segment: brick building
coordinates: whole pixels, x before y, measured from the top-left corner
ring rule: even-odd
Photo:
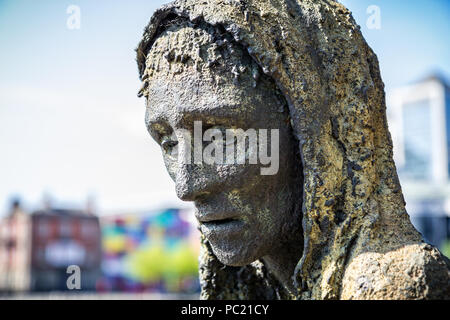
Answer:
[[[68,277],[67,270],[68,266],[73,265],[79,266],[81,270],[81,290],[95,290],[96,281],[100,275],[101,255],[101,236],[99,220],[96,216],[85,211],[54,209],[49,209],[37,211],[27,215],[17,206],[10,215],[0,222],[0,291],[58,291],[67,290],[66,282]]]

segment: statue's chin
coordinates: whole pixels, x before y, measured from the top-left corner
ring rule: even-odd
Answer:
[[[240,267],[248,265],[256,261],[259,257],[254,254],[256,252],[249,252],[248,247],[242,248],[244,247],[234,248],[227,246],[227,249],[225,250],[222,248],[211,244],[212,251],[218,260],[223,264],[227,266],[236,267]]]

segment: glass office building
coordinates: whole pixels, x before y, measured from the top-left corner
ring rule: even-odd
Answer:
[[[443,76],[434,75],[416,83],[396,89],[388,94],[388,121],[394,147],[394,156],[407,205],[407,209],[412,221],[428,241],[439,247],[443,246],[450,237],[450,185],[449,181],[450,161],[450,88]]]

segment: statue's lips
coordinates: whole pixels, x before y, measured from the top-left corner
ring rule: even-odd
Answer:
[[[244,225],[244,223],[242,220],[238,220],[229,218],[225,219],[217,220],[202,222],[200,222],[200,227],[202,231],[203,232],[207,234],[212,232],[214,233],[219,232],[223,233],[234,232],[240,231]]]
[[[210,234],[231,233],[242,231],[242,227],[244,226],[244,222],[240,216],[236,211],[232,210],[216,210],[218,209],[210,205],[198,204],[196,202],[197,211],[196,209],[195,216],[199,222],[201,231],[206,235]]]
[[[197,219],[201,224],[204,223],[225,223],[231,220],[239,220],[237,216],[238,216],[235,212],[231,212],[214,210],[211,208],[197,208],[195,215]]]

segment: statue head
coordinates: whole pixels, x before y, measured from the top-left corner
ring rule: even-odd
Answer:
[[[195,213],[201,232],[209,243],[215,255],[223,264],[231,266],[244,266],[264,257],[277,255],[286,246],[298,246],[301,241],[301,210],[302,170],[299,158],[299,144],[292,131],[287,102],[271,78],[264,74],[245,49],[227,33],[215,27],[202,23],[195,24],[184,19],[174,19],[158,37],[147,54],[145,71],[147,82],[145,96],[147,101],[146,124],[151,136],[161,145],[162,155],[168,171],[174,182],[177,195],[181,200],[194,202],[196,208]],[[300,246],[292,271],[301,255]],[[208,149],[213,149],[212,157],[208,160]],[[197,151],[201,159],[194,159]],[[244,156],[239,160],[239,151]]]
[[[423,239],[410,223],[392,156],[392,145],[387,125],[384,89],[376,56],[366,43],[350,12],[340,4],[331,0],[204,0],[178,0],[163,7],[155,12],[137,49],[137,60],[143,86],[139,93],[147,99],[146,123],[152,137],[161,145],[164,160],[180,199],[194,202],[202,236],[202,249],[199,266],[203,298],[249,299],[275,298],[334,299],[342,297],[367,297],[377,291],[359,288],[373,288],[380,278],[376,272],[368,273],[367,260],[383,265],[375,258],[402,248],[418,248]],[[406,296],[399,284],[415,287],[419,284],[398,276],[389,290],[379,289],[381,295],[393,292],[400,297]]]

